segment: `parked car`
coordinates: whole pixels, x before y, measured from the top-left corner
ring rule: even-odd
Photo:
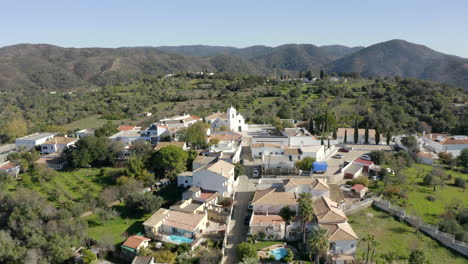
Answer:
[[[342,159],[343,157],[343,155],[341,154],[336,154],[332,157],[338,159]]]
[[[248,205],[248,209],[251,210],[253,210],[252,201],[249,201]]]
[[[254,169],[253,173],[253,177],[256,178],[260,177],[259,176],[259,171],[256,169]]]
[[[365,154],[363,156],[362,154],[360,158],[362,158],[360,159],[371,161],[371,157],[369,155]]]
[[[252,214],[251,212],[248,212],[246,216],[245,215],[244,223],[245,225],[249,225]]]
[[[341,148],[337,151],[341,152],[345,152],[346,153],[350,151],[348,148]]]

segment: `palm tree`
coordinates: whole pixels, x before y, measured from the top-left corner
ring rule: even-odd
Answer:
[[[317,264],[319,263],[320,258],[326,256],[326,254],[329,248],[329,242],[327,232],[327,230],[320,228],[314,228],[311,232],[310,236],[311,236],[309,242],[310,260]]]
[[[301,223],[301,229],[303,236],[303,243],[306,244],[306,230],[307,224],[313,220],[315,216],[312,206],[312,197],[310,193],[301,193],[299,199],[298,198],[299,211],[299,215]]]
[[[295,211],[286,206],[281,209],[279,214],[285,222],[284,238],[286,241],[287,231],[287,227],[296,214]]]

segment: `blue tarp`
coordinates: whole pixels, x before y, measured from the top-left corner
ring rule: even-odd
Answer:
[[[328,166],[329,165],[325,162],[313,162],[312,170],[315,171],[326,171]]]

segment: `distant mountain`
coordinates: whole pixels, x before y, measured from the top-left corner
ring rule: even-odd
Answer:
[[[50,45],[40,44],[36,45],[28,44],[22,44],[0,48],[0,90],[24,89],[35,88],[51,90],[93,85],[102,85],[114,80],[126,80],[146,74],[152,75],[178,72],[183,71],[222,71],[222,69],[214,68],[209,59],[184,56],[176,54],[165,53],[156,48],[148,47],[107,49],[103,48],[66,48]],[[242,66],[241,73],[245,67],[250,73],[252,66],[243,66],[243,60],[238,59],[237,64]],[[228,68],[222,64],[231,64],[227,61],[218,60],[218,65]],[[233,71],[239,70],[231,67]]]
[[[217,46],[197,45],[186,45],[182,46],[160,46],[156,48],[167,53],[173,53],[190,56],[197,57],[208,57],[223,54],[229,54],[233,53],[239,49],[232,47]]]
[[[233,72],[271,75],[276,68],[278,74],[296,74],[300,71],[312,71],[316,73],[322,68],[329,72],[359,72],[364,76],[393,76],[410,77],[443,82],[468,89],[468,59],[466,59],[437,52],[426,47],[401,40],[391,40],[365,48],[336,45],[319,47],[309,44],[287,44],[276,47],[254,46],[243,48],[198,45],[194,46],[163,47],[105,48],[65,48],[44,44],[22,44],[0,48],[0,90],[29,89],[46,89],[51,90],[84,87],[94,85],[102,85],[121,80],[130,80],[148,75],[156,75],[186,71],[202,71]]]
[[[409,77],[436,81],[450,84],[468,89],[468,59],[461,58],[456,56],[448,55],[435,51],[425,46],[411,43],[403,40],[393,40],[376,44],[332,62],[325,67],[329,72],[358,72],[365,76],[394,76]]]
[[[365,47],[360,46],[354,47],[349,47],[341,45],[328,45],[326,46],[320,46],[320,48],[329,54],[335,58],[333,59],[338,59],[351,54],[359,51],[365,48]]]

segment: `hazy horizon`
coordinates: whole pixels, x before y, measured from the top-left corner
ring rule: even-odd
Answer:
[[[87,0],[73,2],[57,1],[10,1],[3,3],[0,23],[7,26],[0,28],[0,47],[24,43],[39,44],[50,44],[65,47],[101,47],[105,48],[128,47],[143,47],[195,45],[226,46],[241,48],[255,45],[276,46],[293,43],[299,44],[359,46],[367,46],[394,39],[401,39],[414,43],[423,45],[440,52],[468,58],[468,17],[466,13],[468,2],[460,0],[454,0],[449,4],[435,0],[428,0],[378,2],[369,0],[355,1],[329,1],[325,2],[305,1],[285,2],[281,1],[251,2],[243,0],[234,2],[205,1],[193,2],[189,1],[167,2],[145,0],[134,2],[103,0],[98,2]]]

